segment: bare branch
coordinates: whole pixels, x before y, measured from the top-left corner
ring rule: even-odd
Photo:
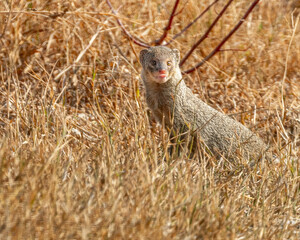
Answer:
[[[164,45],[169,45],[171,43],[177,38],[180,36],[186,31],[197,21],[210,9],[213,5],[219,1],[220,0],[216,0],[212,3],[202,12],[190,23],[185,27],[184,28],[183,30],[178,33],[167,43]]]
[[[179,11],[176,11],[178,12],[174,14],[174,17],[182,13],[185,8],[185,7],[187,4],[189,0],[186,0],[186,1],[183,6]]]
[[[161,45],[161,44],[167,36],[168,32],[171,28],[172,23],[173,19],[176,14],[176,12],[175,14],[177,8],[180,1],[181,0],[176,0],[176,2],[175,3],[171,14],[167,25],[164,29],[164,31],[161,37],[160,38],[160,39],[154,41],[155,43],[155,45]]]
[[[147,48],[151,46],[140,39],[131,35],[126,29],[125,27],[119,18],[116,17],[117,22],[118,24],[122,29],[125,35],[132,41],[136,44],[142,47],[146,47]],[[112,5],[109,0],[106,0],[106,2],[110,8],[112,12],[116,15],[117,15],[117,13],[112,6]]]
[[[204,34],[192,47],[189,51],[183,58],[180,63],[180,65],[181,67],[193,52],[200,44],[200,43],[206,39],[211,31],[218,21],[222,16],[226,10],[233,1],[234,0],[229,0],[227,4],[226,4],[222,10],[218,15],[214,21]]]
[[[226,37],[224,37],[220,44],[208,55],[199,63],[190,69],[187,70],[182,73],[186,74],[191,73],[201,66],[218,52],[219,52],[221,48],[228,40],[239,28],[243,23],[248,16],[252,11],[257,4],[258,4],[260,0],[255,0],[248,9],[246,13],[244,15],[240,20],[236,26],[232,29]]]
[[[245,49],[231,49],[233,48],[225,49],[220,49],[219,52],[231,51],[236,52],[244,52],[248,50],[248,48],[249,50],[251,46],[250,46]]]

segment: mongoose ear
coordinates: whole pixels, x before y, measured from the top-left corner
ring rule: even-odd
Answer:
[[[177,49],[173,49],[174,54],[175,52],[176,61],[179,65],[180,59],[180,51]]]
[[[144,65],[146,55],[148,51],[148,49],[144,49],[140,51],[139,59],[141,64]]]

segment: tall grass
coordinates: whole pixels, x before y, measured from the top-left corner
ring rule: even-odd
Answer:
[[[262,1],[239,30],[226,44],[223,51],[216,55],[198,71],[185,77],[186,82],[200,98],[215,108],[237,119],[257,133],[268,143],[273,145],[277,160],[271,163],[265,162],[253,169],[248,166],[246,159],[233,163],[200,153],[191,160],[184,156],[163,161],[168,144],[168,136],[161,126],[156,125],[145,103],[144,92],[139,75],[140,67],[137,56],[141,49],[127,40],[118,26],[105,1],[22,1],[0,2],[0,137],[0,239],[300,239],[300,199],[299,195],[300,141],[300,24],[296,1]],[[162,34],[174,1],[139,1],[125,0],[119,8],[119,16],[131,33],[150,43]],[[250,2],[241,0],[235,2],[209,36],[183,67],[187,69],[205,57],[239,20]],[[177,38],[171,47],[180,49],[183,55],[205,31],[225,2],[221,1],[183,36]],[[177,33],[206,7],[205,1],[181,1],[182,12],[175,17],[170,36]]]

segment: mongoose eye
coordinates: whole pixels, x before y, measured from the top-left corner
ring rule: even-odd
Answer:
[[[156,61],[154,60],[152,60],[151,63],[154,67],[156,65]]]
[[[172,62],[170,61],[168,61],[167,64],[169,66],[171,66]]]

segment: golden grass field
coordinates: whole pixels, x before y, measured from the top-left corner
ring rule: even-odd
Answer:
[[[0,228],[0,239],[260,239],[300,239],[300,45],[299,1],[263,0],[259,3],[238,31],[230,38],[221,51],[195,72],[184,77],[187,84],[202,100],[220,111],[230,115],[254,131],[273,147],[277,160],[270,163],[264,161],[253,168],[249,166],[246,158],[236,162],[221,160],[202,152],[189,159],[185,155],[163,161],[168,145],[168,134],[154,120],[145,103],[143,86],[139,74],[141,67],[138,61],[138,55],[141,48],[126,38],[106,2],[102,0],[83,1],[29,0],[12,1],[4,0],[0,2]],[[160,37],[168,21],[174,2],[170,0],[140,1],[129,0],[111,2],[127,30],[149,44]],[[249,6],[251,1],[236,0],[230,6],[216,26],[183,66],[184,71],[202,60],[235,25]],[[182,57],[208,28],[227,1],[221,0],[186,32],[169,46],[180,49]],[[182,10],[174,19],[167,40],[177,33],[207,7],[212,1],[185,0],[180,2],[178,10]]]

